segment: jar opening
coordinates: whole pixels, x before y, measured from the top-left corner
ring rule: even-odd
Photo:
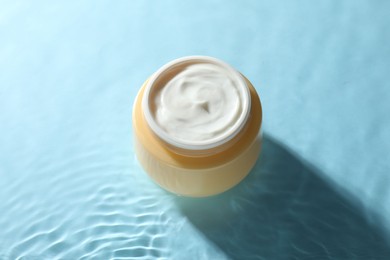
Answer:
[[[192,151],[199,151],[217,148],[225,145],[240,133],[248,119],[251,106],[251,101],[249,89],[245,80],[241,74],[229,65],[217,59],[205,56],[188,56],[169,62],[152,75],[146,85],[142,103],[142,107],[145,119],[154,134],[171,147]]]

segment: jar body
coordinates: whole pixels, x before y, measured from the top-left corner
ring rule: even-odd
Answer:
[[[195,156],[177,153],[155,135],[146,122],[141,105],[145,89],[145,83],[141,88],[135,100],[133,111],[133,125],[135,149],[136,155],[140,163],[146,172],[158,185],[171,192],[180,195],[194,197],[203,197],[217,194],[226,191],[240,182],[250,171],[256,162],[261,149],[261,134],[262,112],[260,100],[255,90],[249,81],[245,79],[249,88],[252,105],[247,125],[238,136],[234,143],[224,150],[211,155]]]

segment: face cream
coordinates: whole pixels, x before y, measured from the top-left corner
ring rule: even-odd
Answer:
[[[141,89],[135,101],[133,112],[133,125],[135,136],[135,145],[137,157],[148,174],[161,186],[177,194],[189,196],[206,196],[222,192],[233,186],[246,176],[256,161],[260,150],[260,131],[262,116],[260,101],[255,90],[248,80],[237,71],[227,64],[214,58],[202,56],[191,56],[175,60],[163,66],[149,78]]]
[[[148,86],[143,105],[147,121],[159,137],[171,144],[186,149],[206,149],[215,147],[230,140],[241,130],[247,119],[250,107],[250,100],[249,91],[241,76],[226,65],[212,59],[205,60],[186,59],[168,65],[168,69],[175,70],[175,74],[162,75],[157,73],[157,77],[153,80],[158,84]]]

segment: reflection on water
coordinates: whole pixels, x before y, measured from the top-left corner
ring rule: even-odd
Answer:
[[[358,210],[318,176],[318,172],[306,166],[278,143],[266,136],[264,142],[262,157],[248,177],[235,188],[221,195],[202,199],[194,199],[178,197],[162,190],[143,173],[128,145],[113,145],[111,149],[103,150],[98,146],[90,146],[83,155],[69,153],[65,156],[48,153],[21,171],[0,172],[2,179],[0,183],[0,260],[27,259],[31,260],[60,259],[189,259],[385,259],[390,259],[390,248],[377,229],[369,225]]]
[[[166,244],[168,232],[174,224],[169,215],[172,196],[167,194],[152,183],[142,174],[137,174],[135,161],[131,157],[127,159],[133,166],[120,159],[106,159],[97,152],[85,157],[70,159],[66,162],[48,167],[36,167],[27,174],[22,173],[13,182],[1,183],[0,196],[0,260],[24,259],[28,260],[65,259],[168,259],[169,253]]]
[[[176,203],[183,213],[199,231],[203,233],[205,237],[217,246],[231,259],[390,259],[390,245],[377,229],[368,223],[357,208],[350,203],[319,176],[317,171],[307,166],[274,140],[266,136],[264,142],[262,158],[248,177],[242,183],[232,190],[221,195],[206,199],[199,199],[177,198]]]

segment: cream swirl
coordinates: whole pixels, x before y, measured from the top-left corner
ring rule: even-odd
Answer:
[[[194,63],[186,66],[182,69],[163,86],[161,87],[154,100],[155,106],[154,116],[157,123],[168,135],[178,140],[191,143],[204,142],[209,142],[223,137],[233,129],[245,110],[243,106],[244,102],[244,94],[242,90],[242,78],[238,77],[226,68],[213,63]]]

